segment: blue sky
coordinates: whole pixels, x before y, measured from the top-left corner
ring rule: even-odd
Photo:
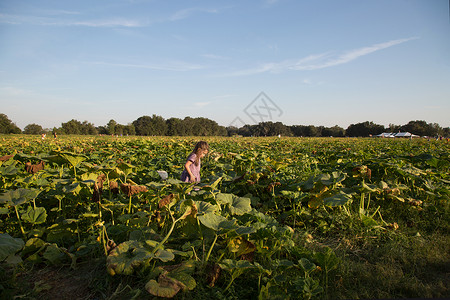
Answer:
[[[86,120],[100,126],[113,119],[122,124],[127,124],[144,115],[159,115],[165,118],[206,117],[224,126],[250,124],[260,121],[280,121],[287,125],[315,125],[347,127],[358,122],[370,121],[387,126],[391,123],[401,125],[411,120],[423,120],[446,127],[450,126],[450,25],[448,0],[326,0],[310,1],[288,0],[235,1],[83,0],[1,0],[0,5],[0,110],[22,129],[28,124],[37,123],[46,128],[58,127],[71,119]]]

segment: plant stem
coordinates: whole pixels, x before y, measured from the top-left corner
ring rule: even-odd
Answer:
[[[215,237],[213,242],[207,254],[205,261],[206,262],[208,261],[213,248],[217,240],[218,236],[219,235],[215,234]]]
[[[157,252],[168,239],[174,229],[175,225],[179,219],[175,220],[169,209],[169,213],[171,217],[173,222],[171,227],[163,240],[155,247],[151,253],[151,258]]]
[[[131,200],[132,198],[130,194],[129,199],[128,215],[129,214],[131,213]]]
[[[233,275],[232,274],[232,279],[231,280],[227,286],[224,291],[225,292],[229,289],[234,281],[234,279],[235,279]]]
[[[105,252],[105,256],[108,256],[108,254],[106,245],[107,241],[106,243],[105,232],[106,230],[104,226],[103,225],[102,230],[101,236],[103,247]]]
[[[21,231],[24,237],[26,237],[26,235],[22,225],[18,211],[16,206],[14,206],[16,214],[16,216],[17,216]]]

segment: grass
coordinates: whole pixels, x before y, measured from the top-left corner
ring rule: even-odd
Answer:
[[[351,242],[347,241],[345,249],[337,250],[338,254],[342,259],[342,263],[335,273],[335,279],[336,289],[333,289],[329,295],[329,299],[364,299],[409,298],[450,298],[449,288],[450,284],[450,237],[446,233],[436,232],[428,236],[399,236],[383,242],[378,239],[364,241],[364,244],[352,249]]]

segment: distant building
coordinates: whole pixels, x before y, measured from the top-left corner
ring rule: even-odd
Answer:
[[[416,135],[415,135],[409,132],[399,132],[397,133],[382,133],[378,135],[374,136],[376,137],[387,138],[415,138],[420,136]]]

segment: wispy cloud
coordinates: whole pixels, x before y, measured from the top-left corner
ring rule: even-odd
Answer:
[[[208,101],[210,102],[195,102],[194,105],[195,107],[202,108],[211,104],[213,102]]]
[[[4,87],[0,87],[0,95],[2,95],[4,97],[14,97],[31,96],[35,95],[35,93],[29,90],[24,89],[11,86],[2,86]]]
[[[66,18],[62,19],[56,17],[52,17],[32,16],[22,15],[0,14],[0,23],[15,24],[27,24],[45,26],[74,26],[97,27],[143,27],[148,25],[149,23],[145,21],[134,19],[118,18],[114,18],[87,20],[71,20]]]
[[[317,54],[313,54],[303,58],[295,60],[292,59],[279,62],[275,62],[265,63],[255,67],[234,72],[228,75],[235,76],[242,76],[268,72],[274,73],[278,73],[290,70],[295,70],[299,71],[304,70],[314,70],[326,68],[348,63],[362,57],[381,50],[413,40],[418,39],[418,37],[410,37],[412,38],[399,39],[377,44],[371,46],[355,49],[341,53],[328,52]]]
[[[118,18],[114,18],[112,19],[94,20],[86,21],[82,21],[70,22],[66,24],[62,24],[65,25],[79,26],[96,27],[142,27],[147,25],[147,23],[137,20]]]
[[[269,7],[281,1],[279,0],[264,0],[263,3],[264,7]]]
[[[413,38],[399,39],[390,41],[373,45],[372,46],[355,49],[338,55],[334,55],[330,54],[321,56],[316,59],[311,59],[307,61],[300,61],[294,65],[289,68],[296,70],[313,70],[318,69],[325,68],[338,65],[348,63],[358,58],[375,52],[381,50],[400,44],[413,40],[418,39],[417,37],[411,37]]]
[[[177,11],[167,16],[157,19],[152,20],[146,19],[140,19],[116,17],[111,17],[99,19],[86,19],[82,20],[83,16],[80,12],[63,10],[38,10],[36,15],[30,15],[0,14],[0,23],[13,24],[28,24],[46,26],[74,26],[97,27],[144,27],[149,26],[155,23],[161,23],[177,21],[188,18],[197,13],[218,13],[220,9],[212,8],[185,8]],[[78,19],[69,19],[68,16],[76,17]]]
[[[226,60],[230,58],[224,56],[212,54],[204,54],[201,56],[208,59],[221,60]]]
[[[220,99],[222,100],[228,98],[232,98],[237,96],[239,95],[233,94],[226,94],[224,95],[220,95],[212,97],[212,99]]]
[[[188,9],[183,9],[176,12],[169,17],[169,20],[172,21],[176,21],[187,18],[196,13],[217,13],[218,9],[197,8],[186,8]]]
[[[37,12],[44,15],[79,15],[80,13],[81,12],[75,11],[64,10],[50,9],[37,9]]]
[[[194,70],[205,69],[206,66],[198,64],[194,64],[186,62],[177,61],[173,61],[165,64],[142,64],[120,63],[98,62],[88,62],[88,64],[99,65],[109,66],[113,67],[132,68],[148,69],[164,71],[190,71]]]

